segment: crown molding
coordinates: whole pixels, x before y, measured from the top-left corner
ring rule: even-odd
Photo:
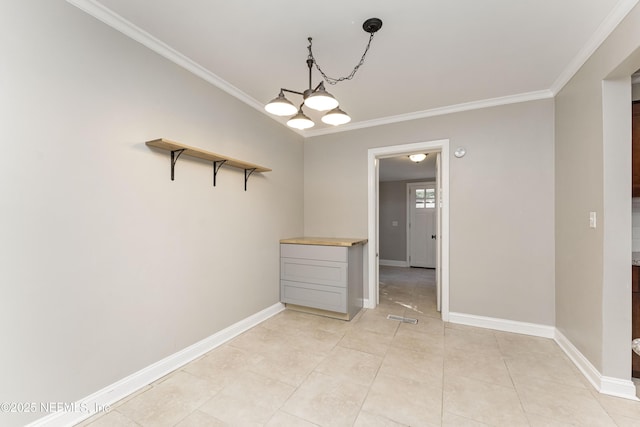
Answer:
[[[550,89],[554,96],[558,94],[562,89],[587,61],[591,56],[609,36],[640,0],[620,0],[605,19],[602,22],[595,32],[585,45],[578,53],[560,75],[552,85]]]
[[[311,137],[353,130],[407,121],[437,116],[491,107],[492,107],[551,98],[555,95],[549,90],[543,90],[519,94],[457,104],[404,114],[363,121],[342,125],[338,128],[327,128],[309,131],[304,136]]]
[[[274,119],[271,115],[267,114],[262,103],[226,81],[191,59],[114,12],[95,0],[66,0],[67,2],[104,23],[162,56],[234,97],[267,116]],[[284,123],[274,120],[294,132],[304,136],[302,132],[290,128]]]
[[[65,0],[69,3],[157,53],[201,78],[260,112],[291,131],[305,138],[424,118],[490,107],[549,98],[553,98],[568,82],[609,35],[640,0],[621,0],[604,20],[589,41],[580,51],[549,89],[440,107],[432,109],[352,123],[338,127],[331,127],[308,131],[300,131],[291,128],[281,121],[265,112],[263,104],[194,61],[101,4],[96,0]]]

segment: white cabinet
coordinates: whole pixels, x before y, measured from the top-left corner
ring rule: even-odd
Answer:
[[[322,239],[298,238],[281,240],[280,293],[281,301],[290,308],[317,313],[346,320],[353,318],[363,306],[363,245],[366,240],[356,239]]]

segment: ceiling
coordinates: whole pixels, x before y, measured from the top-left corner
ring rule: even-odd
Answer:
[[[363,53],[369,34],[361,29],[366,18],[377,17],[383,20],[383,27],[376,35],[364,64],[352,80],[327,87],[353,119],[351,123],[336,128],[325,125],[309,112],[317,126],[301,133],[309,136],[485,106],[552,97],[578,69],[590,54],[639,0],[402,0],[326,0],[320,4],[297,0],[248,0],[242,1],[194,0],[67,0],[75,5],[188,69],[261,111],[264,105],[278,94],[280,87],[301,91],[307,87],[307,37],[312,36],[314,55],[325,72],[334,78],[349,74]],[[320,82],[320,75],[314,70],[314,85]],[[295,94],[289,98],[294,104],[301,101]],[[287,119],[273,118],[283,123]]]
[[[418,163],[412,162],[407,155],[379,159],[379,182],[395,181],[418,180],[435,180],[436,176],[436,153],[430,153],[425,160]]]

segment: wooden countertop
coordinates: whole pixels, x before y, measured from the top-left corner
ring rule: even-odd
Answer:
[[[367,243],[368,239],[348,238],[334,238],[312,237],[294,237],[296,238],[281,239],[279,243],[290,244],[315,245],[326,246],[339,246],[348,247]]]

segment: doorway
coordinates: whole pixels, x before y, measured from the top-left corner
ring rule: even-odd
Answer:
[[[368,149],[368,237],[369,241],[367,258],[368,264],[368,285],[366,290],[365,307],[370,308],[375,308],[379,301],[379,208],[379,163],[380,159],[402,155],[407,155],[419,152],[427,152],[440,153],[439,169],[441,178],[438,183],[438,202],[441,215],[439,215],[440,220],[437,226],[441,238],[437,246],[436,267],[438,279],[439,299],[442,320],[448,321],[449,315],[449,139]]]

